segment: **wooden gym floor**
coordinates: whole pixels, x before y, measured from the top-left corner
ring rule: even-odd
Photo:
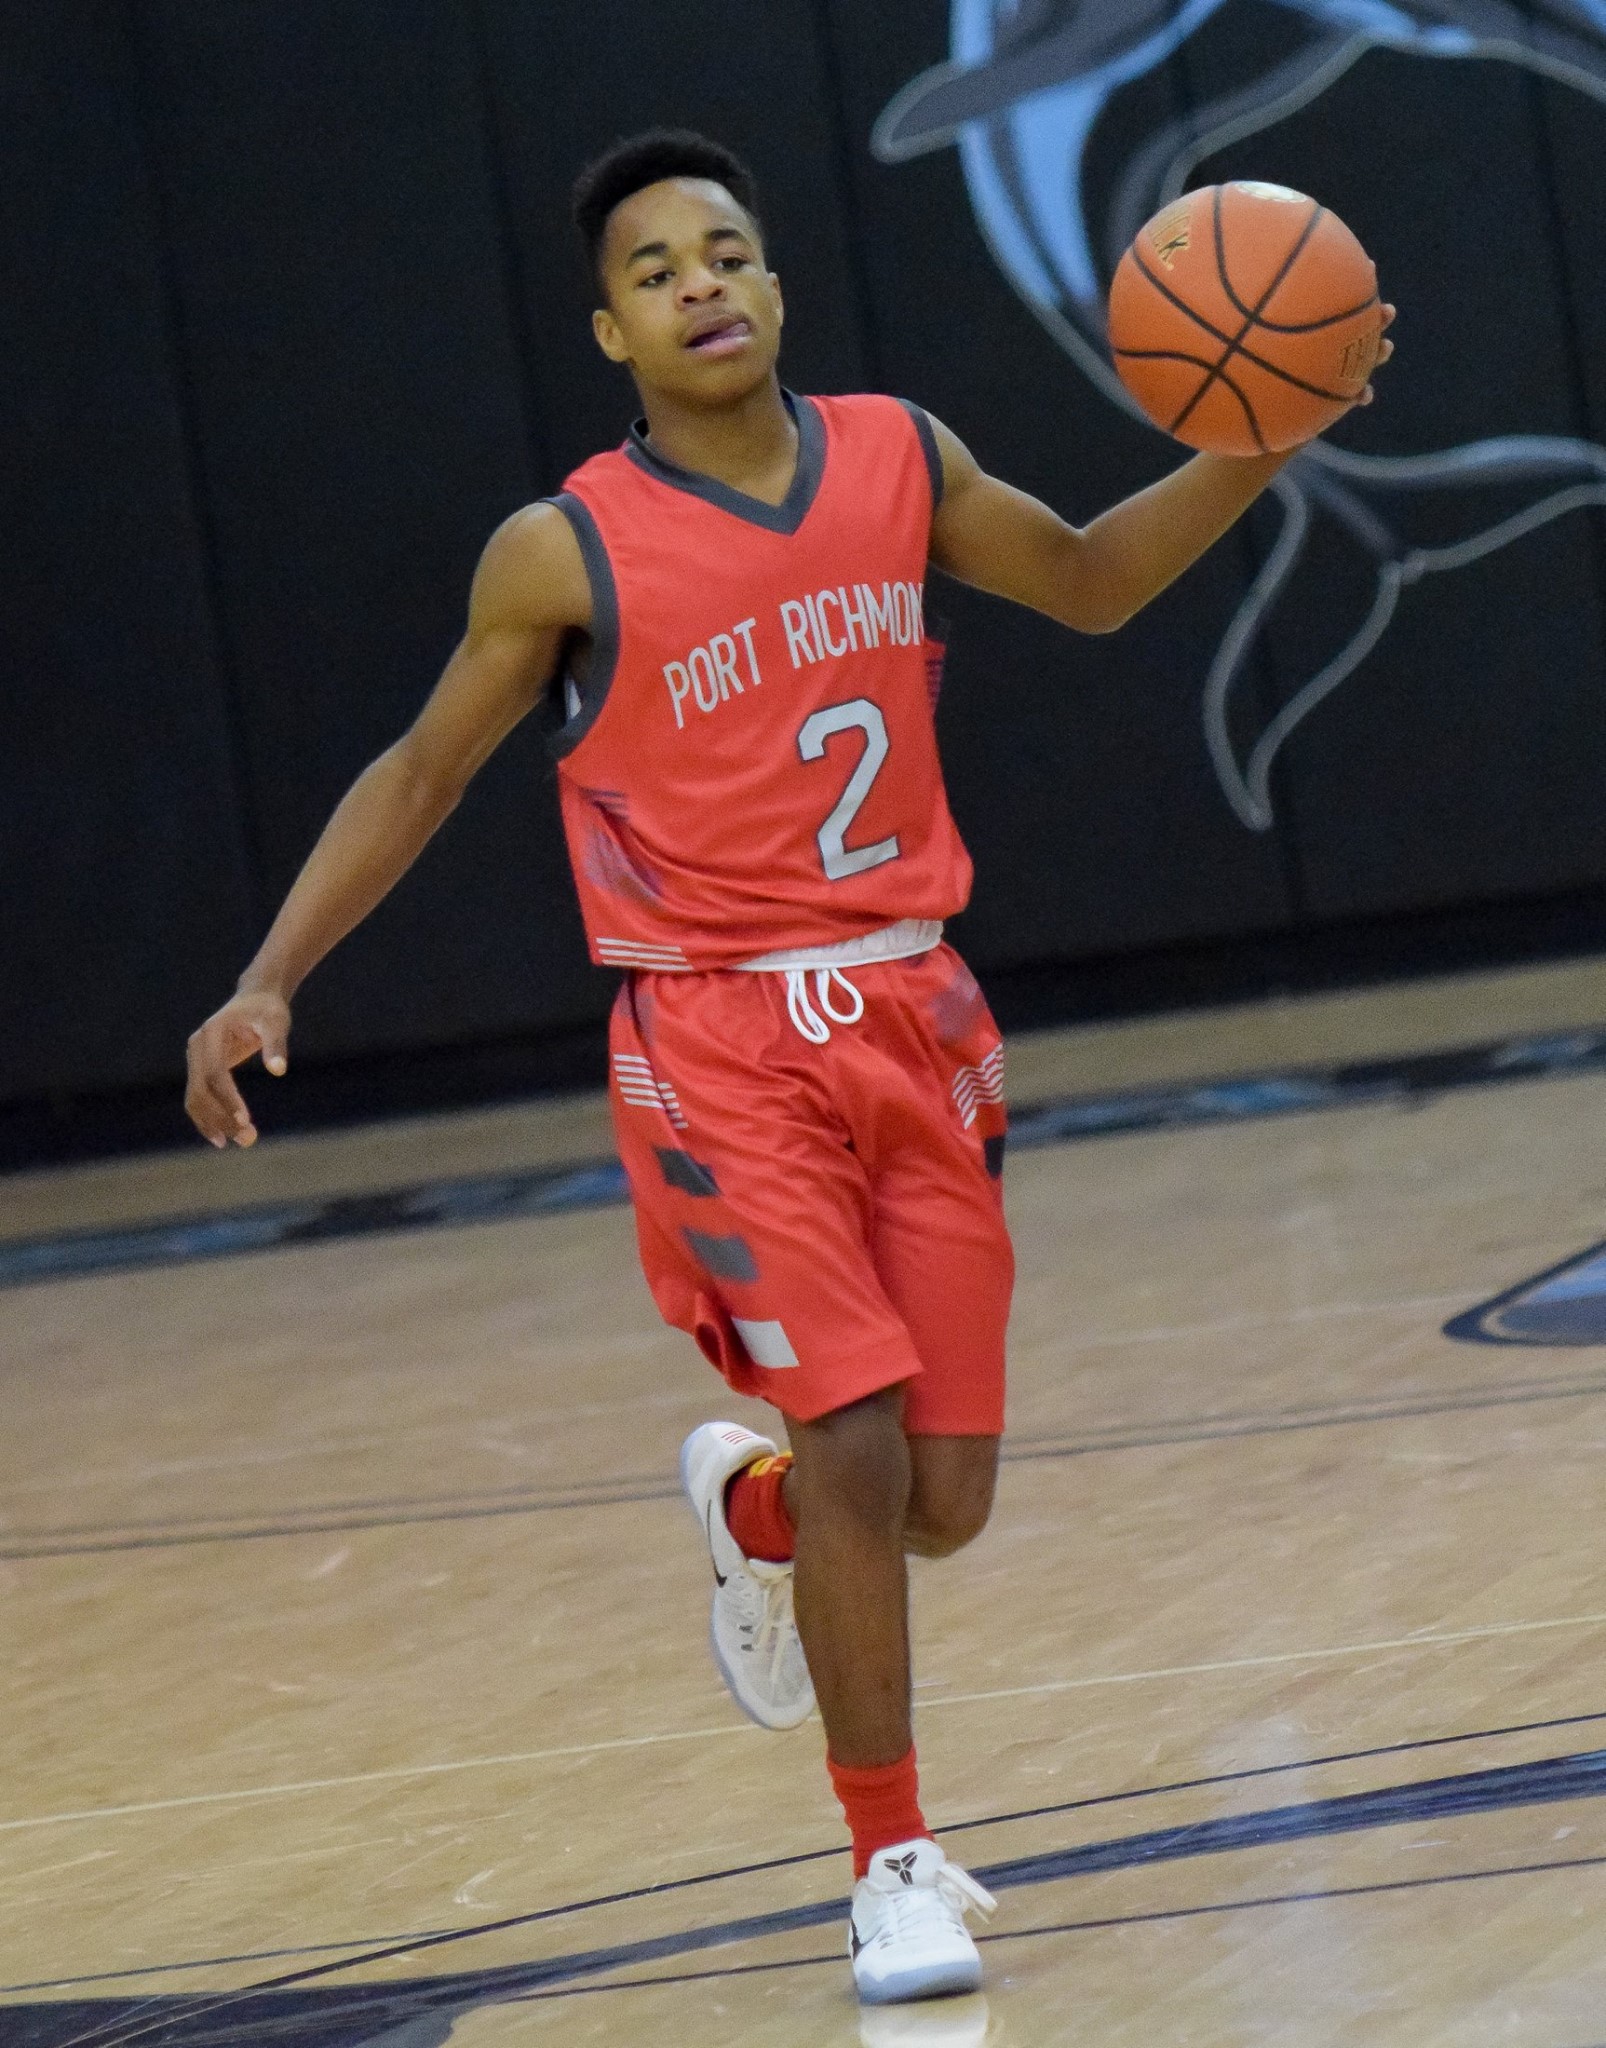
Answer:
[[[1020,1255],[1009,1440],[995,1523],[968,1554],[916,1570],[919,1735],[929,1815],[968,1867],[1000,1871],[986,1998],[860,2017],[840,1950],[847,1871],[815,1722],[787,1737],[751,1729],[726,1699],[705,1650],[706,1562],[673,1480],[683,1432],[734,1405],[684,1340],[655,1323],[622,1208],[319,1246],[1,1292],[0,2044],[224,2042],[334,2048],[589,2042],[820,2048],[892,2042],[1414,2048],[1598,2048],[1606,2033],[1606,1351],[1452,1341],[1445,1321],[1606,1235],[1605,1080],[1590,1074],[1021,1153],[1006,1183]],[[1017,1099],[1601,1024],[1606,964],[1587,964],[1024,1039],[1012,1051]],[[0,1182],[0,1238],[595,1154],[607,1143],[598,1103],[582,1100],[266,1145],[255,1155],[144,1160]]]

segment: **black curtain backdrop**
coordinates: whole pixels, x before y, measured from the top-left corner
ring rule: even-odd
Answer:
[[[943,0],[771,0],[763,9],[717,0],[60,0],[0,10],[0,289],[5,735],[0,767],[0,1106],[175,1083],[186,1032],[224,996],[342,789],[414,714],[459,632],[472,564],[494,525],[626,427],[631,394],[594,348],[566,194],[577,166],[616,135],[661,120],[708,128],[753,162],[789,307],[784,373],[801,390],[890,389],[934,410],[995,470],[1081,520],[1179,459],[1096,392],[1008,285],[982,241],[953,149],[890,168],[870,156],[870,125],[897,87],[948,52]],[[1257,836],[1235,820],[1210,770],[1198,710],[1209,657],[1277,531],[1265,508],[1121,635],[1089,641],[935,579],[930,602],[954,627],[940,720],[955,809],[978,859],[977,895],[956,935],[984,975],[1073,973],[1090,960],[1303,938],[1332,924],[1590,895],[1606,881],[1606,537],[1599,514],[1574,514],[1466,571],[1413,586],[1377,651],[1292,738],[1275,773],[1276,829]],[[1373,53],[1302,113],[1203,162],[1196,177],[1263,176],[1318,192],[1358,229],[1400,305],[1399,352],[1373,414],[1341,429],[1346,447],[1410,454],[1493,433],[1606,435],[1606,230],[1597,201],[1606,107],[1510,66]],[[396,896],[315,975],[298,1006],[296,1054],[305,1065],[572,1040],[604,1014],[613,981],[586,964],[544,751],[534,730],[513,736]],[[1370,558],[1318,517],[1305,563],[1237,692],[1240,751],[1360,621],[1372,594]],[[1294,28],[1267,0],[1231,0],[1199,36],[1110,105],[1088,160],[1094,200],[1157,123],[1216,98]],[[1412,542],[1452,542],[1532,498],[1488,491],[1398,505]]]

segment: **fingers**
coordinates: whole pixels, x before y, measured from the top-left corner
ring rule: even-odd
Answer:
[[[185,1100],[186,1111],[202,1136],[215,1147],[224,1148],[231,1138],[244,1146],[254,1142],[257,1135],[247,1107],[226,1065],[208,1058],[208,1048],[192,1040],[189,1084]]]
[[[1392,340],[1385,337],[1380,340],[1374,367],[1374,371],[1389,361],[1396,349]],[[1393,323],[1397,309],[1391,304],[1385,304],[1382,308],[1381,328],[1385,329]],[[1375,392],[1369,382],[1357,402],[1361,406],[1371,405],[1375,400]]]
[[[213,1146],[222,1149],[232,1138],[241,1143],[253,1143],[255,1135],[248,1111],[231,1084],[222,1087],[199,1076],[192,1079],[185,1098],[186,1112],[202,1136]]]
[[[224,1148],[231,1142],[246,1148],[259,1137],[250,1112],[231,1071],[259,1051],[268,1070],[279,1076],[287,1070],[288,1010],[285,1004],[249,995],[236,998],[206,1022],[189,1040],[186,1110],[199,1132],[213,1147]]]

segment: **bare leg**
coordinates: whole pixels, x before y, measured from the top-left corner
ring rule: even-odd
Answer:
[[[933,1558],[949,1556],[984,1527],[992,1504],[999,1444],[997,1437],[903,1436],[899,1390],[892,1389],[810,1423],[788,1425],[795,1460],[782,1494],[797,1533],[793,1604],[833,1759],[847,1766],[871,1766],[899,1761],[911,1747],[910,1666],[906,1553]]]
[[[945,1558],[972,1541],[987,1524],[993,1503],[1000,1439],[995,1436],[949,1436],[915,1435],[908,1438],[912,1470],[911,1500],[905,1526],[905,1548],[910,1554],[928,1558]]]
[[[911,1453],[901,1427],[901,1394],[893,1388],[806,1424],[788,1424],[795,1461],[785,1494],[798,1533],[794,1573],[794,1611],[825,1727],[830,1756],[840,1765],[864,1768],[895,1764],[912,1746],[907,1577],[903,1538],[911,1494]]]
[[[906,1553],[928,1558],[948,1557],[978,1536],[989,1520],[994,1496],[1001,1438],[990,1436],[946,1436],[914,1435],[907,1438],[911,1462],[911,1495],[905,1526]],[[782,1487],[783,1503],[795,1530],[798,1520],[798,1485],[795,1470],[787,1470]]]

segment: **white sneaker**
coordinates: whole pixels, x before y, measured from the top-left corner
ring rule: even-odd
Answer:
[[[850,1955],[860,2001],[871,2005],[977,1991],[982,1977],[981,1957],[964,1924],[964,1913],[973,1907],[987,1917],[997,1903],[972,1877],[948,1860],[938,1843],[924,1837],[877,1851],[866,1875],[855,1885],[850,1916]]]
[[[792,1612],[792,1565],[746,1559],[729,1531],[724,1509],[725,1486],[736,1473],[759,1458],[777,1452],[775,1443],[731,1422],[715,1422],[694,1430],[681,1447],[681,1482],[708,1544],[715,1581],[710,1630],[714,1658],[736,1703],[759,1725],[778,1730],[798,1726],[814,1708],[814,1693]]]

